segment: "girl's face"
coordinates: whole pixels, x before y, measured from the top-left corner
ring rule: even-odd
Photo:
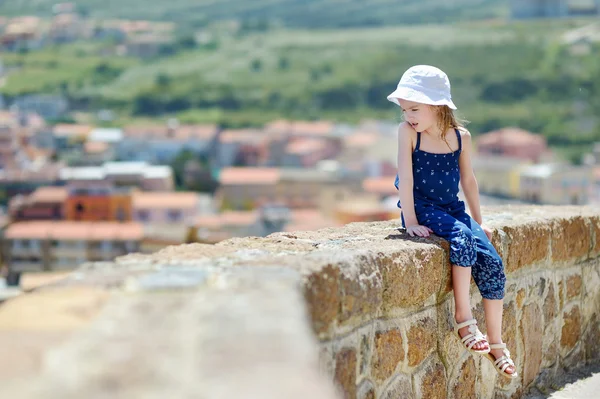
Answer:
[[[421,132],[427,131],[433,128],[437,127],[437,115],[435,111],[435,107],[425,104],[412,102],[407,100],[399,99],[399,102],[404,114],[404,118],[416,131]]]

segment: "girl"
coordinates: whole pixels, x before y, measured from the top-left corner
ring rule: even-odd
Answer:
[[[451,98],[450,83],[445,73],[437,68],[425,65],[417,65],[407,70],[399,82],[395,91],[388,96],[388,100],[400,106],[404,114],[405,121],[398,127],[398,172],[395,183],[400,199],[398,206],[402,208],[402,224],[410,236],[428,237],[431,232],[449,241],[452,267],[452,280],[455,302],[455,333],[468,350],[486,356],[493,364],[498,373],[508,378],[517,378],[515,366],[501,338],[502,317],[505,277],[502,261],[490,241],[492,235],[491,230],[482,224],[478,187],[471,164],[471,135],[456,119],[453,112],[456,108]],[[472,275],[482,295],[488,335],[484,336],[479,330],[471,312],[469,290]],[[458,199],[460,181],[472,217],[465,212],[465,203]]]

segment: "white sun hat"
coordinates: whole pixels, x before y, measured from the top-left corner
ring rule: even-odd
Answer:
[[[457,109],[451,98],[451,86],[447,75],[441,70],[433,66],[425,65],[417,65],[410,68],[404,73],[399,82],[395,91],[388,95],[387,99],[395,104],[400,105],[398,100],[402,99],[413,102],[432,105],[446,105],[453,109]]]

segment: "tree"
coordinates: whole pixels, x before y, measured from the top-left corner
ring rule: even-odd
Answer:
[[[262,68],[262,61],[259,59],[254,59],[251,64],[251,69],[255,72],[257,72],[261,70]]]

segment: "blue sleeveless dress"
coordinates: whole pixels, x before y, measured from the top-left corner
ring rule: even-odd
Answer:
[[[412,155],[413,189],[415,212],[419,224],[429,227],[437,235],[450,242],[450,260],[452,264],[465,267],[472,267],[472,276],[484,299],[503,299],[506,279],[502,260],[479,224],[466,213],[465,203],[458,198],[460,177],[459,158],[462,151],[462,143],[460,132],[455,129],[459,145],[458,150],[450,153],[431,153],[420,150],[421,132],[417,132],[417,142]],[[399,190],[399,178],[396,174],[395,187]],[[406,227],[403,215],[401,224]],[[400,200],[397,206],[401,208]]]

